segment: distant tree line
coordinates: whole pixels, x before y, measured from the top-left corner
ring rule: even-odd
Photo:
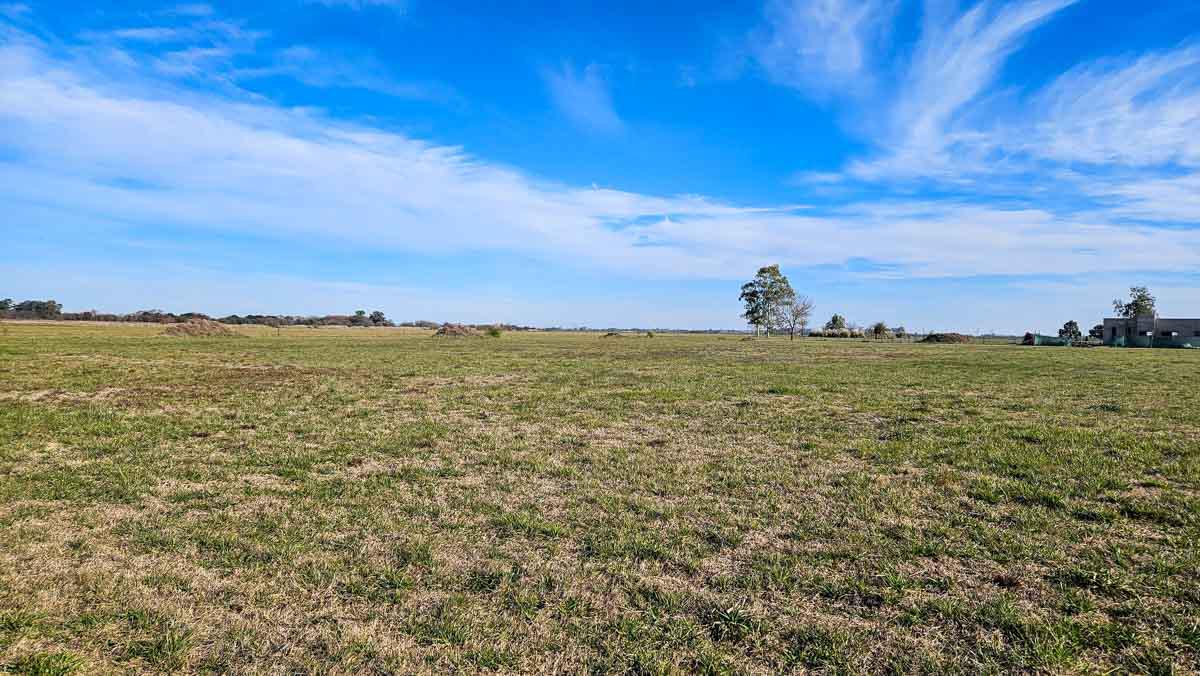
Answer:
[[[18,319],[115,322],[157,323],[164,324],[181,323],[197,319],[205,319],[233,325],[262,325],[276,327],[293,326],[402,327],[436,329],[444,323],[427,320],[396,322],[390,321],[382,311],[357,310],[352,314],[335,314],[311,316],[251,314],[241,315],[235,314],[219,317],[197,312],[175,313],[157,309],[148,309],[124,314],[98,312],[94,310],[75,312],[64,312],[61,304],[54,300],[31,300],[16,302],[9,298],[0,299],[0,319]],[[532,327],[503,323],[465,325],[483,331],[497,329],[503,331],[524,331],[537,330]]]
[[[225,324],[283,326],[395,326],[381,311],[358,310],[349,315],[294,316],[288,315],[235,314],[217,318],[198,312],[175,313],[156,309],[149,309],[123,314],[97,312],[93,310],[77,312],[64,312],[61,304],[54,300],[29,300],[18,302],[6,298],[0,300],[0,318],[77,321],[159,323],[163,324],[180,323],[198,319],[214,320]],[[439,326],[430,321],[430,326]]]
[[[294,316],[286,315],[260,315],[256,314],[240,315],[235,314],[217,318],[216,321],[227,324],[240,325],[296,326],[336,326],[359,327],[390,327],[395,325],[392,321],[388,320],[383,312],[375,311],[368,313],[364,310],[358,310],[352,315]]]
[[[54,300],[28,300],[20,302],[15,302],[10,298],[0,299],[0,317],[19,319],[61,319],[63,315],[61,304]]]

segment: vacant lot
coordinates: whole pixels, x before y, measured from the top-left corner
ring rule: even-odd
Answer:
[[[784,671],[1195,671],[1200,662],[1200,353],[1178,351],[917,345],[698,337],[507,334],[500,338],[441,339],[390,330],[239,329],[250,338],[157,338],[158,327],[10,324],[0,330],[0,670],[433,672],[489,670],[757,673]]]

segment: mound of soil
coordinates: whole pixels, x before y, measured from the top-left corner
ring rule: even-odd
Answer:
[[[926,336],[921,342],[926,343],[971,343],[971,337],[956,333],[933,333]]]
[[[477,337],[481,335],[479,331],[471,327],[460,324],[448,323],[444,323],[434,334],[435,337]]]
[[[204,319],[195,319],[187,322],[173,324],[167,327],[161,335],[176,337],[228,337],[241,335],[229,327],[218,322]]]

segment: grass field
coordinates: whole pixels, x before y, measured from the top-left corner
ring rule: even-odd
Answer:
[[[677,336],[601,338],[593,334],[506,334],[498,339],[440,339],[392,330],[241,329],[251,338],[161,339],[152,326],[7,324],[0,334],[0,669],[38,673],[136,671],[313,672],[579,671],[656,673],[1109,671],[1193,672],[1200,662],[1200,355],[1192,351],[1036,348]]]

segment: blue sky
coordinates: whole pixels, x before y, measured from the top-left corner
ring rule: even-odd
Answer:
[[[992,2],[837,0],[695,3],[433,3],[420,0],[288,0],[256,3],[0,2],[0,297],[56,297],[70,309],[317,313],[380,308],[394,318],[593,326],[740,327],[737,287],[761,265],[778,262],[798,290],[814,298],[819,318],[838,312],[862,324],[881,320],[915,329],[1050,331],[1072,318],[1090,326],[1132,284],[1150,284],[1165,315],[1200,316],[1200,4],[1187,0],[1020,0]]]

